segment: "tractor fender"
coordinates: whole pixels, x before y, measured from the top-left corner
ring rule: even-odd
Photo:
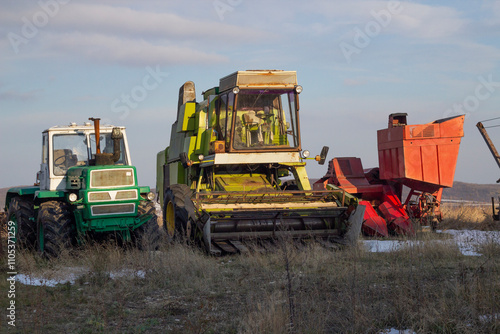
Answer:
[[[12,198],[19,196],[24,196],[32,198],[34,197],[36,192],[39,191],[39,186],[29,186],[27,187],[15,187],[11,188],[7,191],[5,203],[5,212],[7,212]]]

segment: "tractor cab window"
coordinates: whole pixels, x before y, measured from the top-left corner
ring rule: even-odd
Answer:
[[[264,89],[262,90],[241,90],[238,95],[236,101],[236,110],[234,123],[233,148],[237,150],[260,150],[280,148],[297,148],[299,145],[297,121],[296,95],[294,91],[286,90],[278,90]]]
[[[63,134],[53,135],[53,150],[52,154],[53,158],[53,174],[60,176],[65,175],[69,167],[86,165],[88,160],[88,153],[86,141],[86,135],[82,133],[78,134]]]
[[[114,146],[113,141],[111,137],[111,133],[100,133],[100,145],[101,153],[108,153],[113,154]],[[123,137],[120,141],[120,158],[115,164],[121,165],[125,165],[125,147]],[[92,158],[96,158],[94,156],[96,152],[96,148],[95,135],[90,133],[91,143],[91,153]]]

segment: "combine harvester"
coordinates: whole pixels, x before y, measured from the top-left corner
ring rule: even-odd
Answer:
[[[427,124],[407,125],[407,113],[390,114],[388,128],[377,131],[379,167],[363,170],[361,159],[354,157],[335,158],[330,161],[327,174],[313,185],[315,190],[324,189],[329,184],[333,184],[361,199],[360,203],[366,206],[362,230],[366,235],[387,237],[389,233],[407,235],[415,234],[411,218],[419,219],[420,223],[435,228],[438,222],[442,220],[440,205],[443,188],[452,187],[461,138],[463,134],[464,115],[442,119]],[[410,188],[407,196],[403,199],[403,186]]]
[[[302,150],[299,121],[299,95],[303,88],[297,84],[296,71],[258,70],[254,71],[239,71],[220,79],[219,86],[204,91],[202,102],[196,102],[194,82],[189,81],[180,87],[177,119],[172,125],[170,145],[157,155],[157,189],[163,213],[163,221],[167,234],[172,238],[192,240],[204,246],[209,253],[216,254],[248,251],[248,240],[255,247],[268,248],[275,239],[282,237],[300,239],[313,237],[328,245],[334,242],[347,244],[355,242],[360,234],[364,208],[356,198],[335,187],[330,190],[312,191],[305,167],[309,151]],[[316,160],[324,164],[327,152],[326,146]]]
[[[476,124],[476,125],[484,139],[497,164],[500,169],[500,155],[496,149],[484,126],[481,121]],[[499,210],[500,208],[500,204],[499,207],[495,208],[495,201],[494,197],[491,198],[492,202],[492,205],[493,219],[497,221],[500,220]],[[495,182],[500,183],[500,179],[499,179]],[[493,126],[489,126],[492,127],[496,127],[499,125],[495,125]],[[493,120],[500,119],[498,118],[494,118]],[[485,122],[487,121],[482,121]],[[499,200],[500,202],[500,197]]]

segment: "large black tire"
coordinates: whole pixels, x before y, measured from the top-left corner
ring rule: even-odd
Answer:
[[[153,202],[146,202],[142,201],[138,208],[138,216],[147,215],[152,215],[152,217],[147,221],[132,232],[132,240],[137,248],[141,250],[151,251],[158,250],[160,242],[160,234],[159,227],[157,221],[156,209]]]
[[[17,231],[16,240],[18,245],[22,247],[33,248],[36,242],[36,223],[34,220],[34,206],[33,199],[21,197],[13,197],[10,202],[7,217],[9,221],[14,221],[17,226]]]
[[[73,215],[68,204],[60,201],[49,201],[41,204],[39,210],[37,220],[38,250],[45,257],[50,258],[54,258],[59,256],[62,250],[71,247],[75,240],[76,234],[76,227],[74,222]]]
[[[191,198],[193,192],[187,185],[179,184],[174,184],[167,188],[164,195],[163,218],[163,225],[169,238],[182,241],[190,241],[193,237],[194,233],[193,229],[194,227],[195,208]]]

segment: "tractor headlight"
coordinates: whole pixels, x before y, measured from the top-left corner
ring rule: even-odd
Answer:
[[[148,192],[147,194],[147,198],[149,201],[153,201],[155,198],[155,194],[152,192]]]
[[[205,155],[201,154],[198,156],[198,160],[201,161],[203,161],[205,157],[203,156]]]
[[[74,193],[70,193],[68,197],[69,201],[72,202],[78,201],[77,200],[78,198],[77,194]]]
[[[240,90],[239,87],[235,87],[234,86],[233,91],[234,94],[238,94]]]
[[[304,158],[308,158],[310,155],[310,151],[306,150],[305,149],[302,153],[302,157]]]
[[[298,85],[295,87],[295,90],[298,95],[299,94],[301,93],[303,89],[302,86]]]

